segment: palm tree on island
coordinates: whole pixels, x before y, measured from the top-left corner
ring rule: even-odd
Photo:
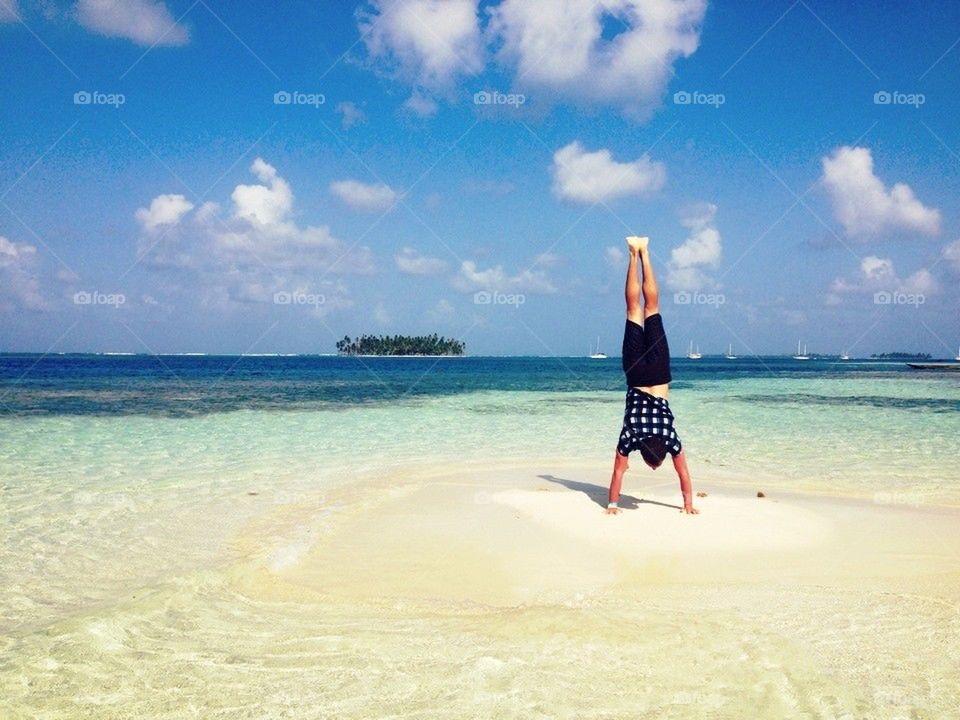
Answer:
[[[444,338],[435,334],[420,336],[382,336],[362,335],[355,340],[347,336],[336,343],[337,353],[343,355],[417,356],[461,356],[465,354],[465,345],[462,341]]]

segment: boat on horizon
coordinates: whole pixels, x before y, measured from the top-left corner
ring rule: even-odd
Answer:
[[[797,354],[793,356],[793,360],[808,360],[811,358],[807,353],[807,347],[805,343],[803,346],[803,351],[800,350],[801,345],[799,339],[798,341]]]
[[[726,359],[737,359],[737,356],[732,353],[732,343],[728,345],[728,350],[725,356]]]
[[[845,351],[844,351],[840,354],[839,358],[841,361],[845,361],[850,359],[850,358],[847,352]]]
[[[589,354],[589,358],[594,359],[607,359],[607,354],[600,352],[600,339],[598,335],[597,340],[596,349]]]
[[[689,349],[687,355],[687,359],[701,359],[702,355],[699,350],[699,347],[696,348],[696,351],[694,351],[694,345],[692,339],[690,342]]]

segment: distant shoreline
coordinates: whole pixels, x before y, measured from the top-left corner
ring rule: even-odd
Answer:
[[[396,355],[390,354],[345,354],[337,354],[336,357],[346,357],[401,358],[464,358],[469,356],[462,354],[458,355],[450,354],[440,354],[434,355],[413,353],[409,354]]]

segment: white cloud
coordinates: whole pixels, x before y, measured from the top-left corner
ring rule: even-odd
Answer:
[[[940,287],[935,277],[927,269],[921,269],[908,276],[903,282],[901,286],[903,291],[909,293],[920,293],[928,296],[940,293]]]
[[[370,10],[359,14],[359,26],[371,65],[384,75],[401,80],[415,89],[407,108],[427,118],[437,110],[432,96],[450,96],[455,80],[483,72],[489,52],[495,52],[500,65],[513,75],[513,84],[538,97],[571,102],[578,105],[615,104],[631,116],[643,119],[659,105],[677,59],[691,55],[697,49],[707,0],[505,0],[486,9],[487,27],[481,28],[478,0],[370,0]],[[604,24],[622,25],[623,31],[604,38]]]
[[[681,216],[681,224],[691,231],[683,243],[672,250],[668,265],[667,284],[675,289],[691,291],[716,288],[718,283],[708,274],[707,269],[718,267],[722,256],[722,240],[714,222],[717,206],[710,203],[701,203],[685,208]]]
[[[427,317],[435,322],[448,323],[455,317],[456,313],[454,306],[445,298],[441,298],[434,306],[427,311]]]
[[[960,274],[960,238],[944,247],[942,255],[943,257],[948,263],[950,267],[955,273]]]
[[[276,169],[257,157],[250,169],[263,184],[255,185],[237,185],[231,196],[234,203],[234,217],[245,220],[253,224],[266,227],[282,223],[291,212],[293,200],[292,192],[288,184],[277,174]]]
[[[852,279],[840,277],[835,278],[825,299],[828,305],[837,305],[844,295],[868,294],[880,291],[909,293],[931,296],[940,293],[940,287],[935,277],[926,269],[919,270],[904,279],[900,278],[891,259],[874,256],[863,257],[858,271]]]
[[[448,91],[455,79],[465,74],[473,74],[483,69],[483,50],[475,0],[372,0],[370,11],[361,14],[359,27],[369,58],[375,67],[389,76],[396,77],[416,87],[426,88],[432,91]]]
[[[452,281],[454,288],[463,292],[469,292],[477,290],[498,291],[506,292],[511,291],[522,291],[549,294],[557,290],[543,271],[526,270],[513,276],[507,275],[500,265],[482,270],[472,261],[463,261],[459,271]]]
[[[553,191],[556,196],[565,200],[582,203],[596,203],[630,195],[641,195],[654,193],[662,188],[666,179],[665,166],[644,156],[633,162],[619,162],[613,159],[609,150],[603,149],[588,153],[579,142],[575,141],[555,152],[553,159]]]
[[[379,212],[386,211],[394,205],[398,198],[398,193],[384,183],[367,184],[354,180],[342,180],[330,183],[330,190],[343,202],[354,209],[370,212]]]
[[[356,125],[366,122],[367,118],[366,113],[353,102],[346,101],[338,103],[334,109],[341,114],[341,125],[343,129],[347,130]]]
[[[207,201],[200,206],[194,214],[194,221],[200,223],[205,223],[213,219],[219,215],[220,211],[220,206],[217,202]]]
[[[8,311],[16,309],[41,310],[47,308],[48,304],[41,292],[36,268],[37,260],[36,246],[16,243],[0,235],[0,311]]]
[[[158,196],[152,200],[149,208],[139,208],[135,213],[135,218],[147,232],[154,232],[160,226],[177,224],[186,213],[193,209],[194,205],[182,195],[174,194],[166,194]]]
[[[940,227],[940,214],[938,210],[926,207],[915,197],[911,188],[906,183],[896,183],[888,191],[880,178],[874,174],[872,153],[868,148],[843,146],[835,150],[831,156],[822,158],[823,175],[821,179],[831,199],[836,219],[842,224],[848,237],[861,239],[875,236],[889,229],[900,229],[911,230],[930,235],[938,234]]]
[[[625,266],[625,261],[626,257],[624,252],[620,247],[614,246],[608,246],[604,252],[604,256],[607,263],[612,269],[623,269]]]
[[[417,275],[432,275],[441,272],[446,269],[447,263],[439,258],[424,256],[416,252],[413,248],[405,247],[395,257],[395,262],[399,271],[406,274]]]
[[[561,260],[560,256],[553,253],[546,252],[538,255],[534,258],[534,265],[545,268],[554,267],[558,266],[560,264]]]
[[[319,286],[311,285],[311,292],[318,290],[324,294],[325,302],[315,308],[311,313],[317,317],[323,318],[335,312],[355,307],[355,303],[348,288],[341,279],[322,281]]]
[[[111,37],[123,37],[143,46],[166,45],[183,45],[189,41],[189,30],[184,26],[178,25],[164,3],[159,0],[78,0],[75,10],[78,22],[89,30]]]
[[[437,102],[432,98],[420,92],[414,92],[403,104],[404,109],[420,118],[429,118],[436,114],[439,108]]]
[[[147,266],[165,270],[167,285],[211,305],[226,306],[234,303],[273,302],[273,293],[279,291],[321,294],[327,299],[317,310],[321,315],[352,304],[341,282],[334,287],[318,278],[329,273],[369,273],[373,270],[370,250],[365,247],[354,248],[335,237],[327,226],[300,226],[292,220],[294,196],[290,187],[273,166],[258,157],[249,168],[263,184],[238,185],[231,194],[232,205],[223,212],[217,203],[208,202],[178,219],[189,217],[191,221],[170,225],[159,241],[145,229],[138,248]],[[151,202],[151,209],[159,201],[166,195]]]
[[[0,22],[17,22],[20,18],[20,12],[17,0],[0,0]]]
[[[664,90],[673,73],[672,63],[678,58],[690,56],[699,45],[699,30],[707,5],[706,0],[505,0],[491,10],[490,34],[502,43],[498,59],[516,70],[516,84],[534,94],[538,90],[578,104],[597,103],[614,103],[623,107],[629,115],[643,117],[659,104]],[[602,38],[604,20],[621,24],[624,31],[609,39]]]
[[[874,256],[867,256],[862,259],[861,264],[861,274],[867,280],[873,282],[885,282],[895,277],[895,270],[891,259],[884,259]]]

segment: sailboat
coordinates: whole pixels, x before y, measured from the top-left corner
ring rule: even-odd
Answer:
[[[845,351],[844,351],[840,354],[839,358],[841,361],[845,361],[850,359],[850,358],[847,352]]]
[[[801,354],[800,347],[800,342],[798,339],[798,345],[797,354],[793,356],[793,359],[798,360],[808,360],[811,358],[807,353],[807,347],[805,343],[803,346],[803,351]]]
[[[726,359],[737,359],[737,356],[733,354],[732,349],[732,343],[728,345],[728,350],[725,356]]]
[[[689,349],[687,355],[688,359],[701,359],[702,355],[699,351],[698,346],[695,352],[694,349],[694,345],[691,339]]]
[[[607,355],[601,352],[600,351],[600,339],[598,335],[597,341],[596,350],[591,352],[589,356],[592,359],[606,359]]]
[[[956,358],[955,356],[955,361],[960,362],[960,347],[958,347],[958,352]]]

